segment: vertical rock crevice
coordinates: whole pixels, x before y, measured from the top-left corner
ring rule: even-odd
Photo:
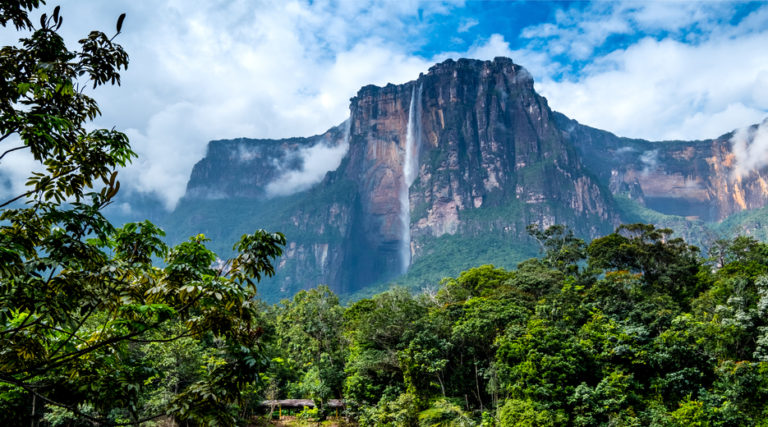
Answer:
[[[187,192],[200,205],[248,199],[253,211],[244,213],[229,228],[249,224],[285,232],[291,243],[280,263],[279,275],[263,284],[263,288],[280,290],[282,296],[322,283],[341,293],[350,293],[401,274],[432,254],[444,264],[465,265],[488,262],[487,254],[527,242],[526,224],[567,224],[581,237],[588,238],[610,232],[621,222],[619,208],[611,193],[624,193],[648,206],[685,212],[707,208],[704,219],[719,219],[742,209],[764,206],[768,201],[768,172],[764,169],[733,179],[734,157],[729,135],[711,141],[654,143],[627,139],[581,125],[550,109],[546,100],[535,92],[531,75],[507,57],[491,61],[449,60],[434,66],[416,80],[399,85],[365,86],[351,99],[349,120],[317,137],[280,140],[240,140],[212,142],[207,157],[195,167]],[[328,147],[349,147],[338,168],[305,192],[269,199],[266,189],[287,171],[303,170],[303,157],[295,155],[321,143]],[[191,230],[200,231],[199,225],[216,222],[205,216],[221,208],[195,211],[185,217]],[[242,213],[234,207],[228,217]],[[445,251],[444,242],[454,245]]]

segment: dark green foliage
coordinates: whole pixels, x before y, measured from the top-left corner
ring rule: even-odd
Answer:
[[[115,169],[125,165],[135,157],[124,134],[114,130],[90,129],[89,122],[101,113],[94,99],[84,93],[84,85],[120,84],[120,72],[128,66],[128,55],[104,33],[94,31],[81,40],[78,50],[68,50],[58,32],[63,20],[59,7],[41,16],[39,28],[32,24],[28,16],[42,1],[3,2],[0,8],[0,22],[32,34],[0,50],[0,111],[0,142],[18,141],[17,146],[3,149],[0,158],[27,149],[39,164],[39,172],[31,172],[26,191],[0,204],[0,425],[33,424],[136,424],[165,416],[205,425],[234,425],[251,411],[247,393],[257,388],[265,364],[261,354],[265,333],[262,307],[255,299],[257,281],[274,274],[273,260],[282,253],[285,236],[260,230],[241,237],[230,260],[215,268],[216,255],[205,246],[206,238],[200,234],[170,249],[163,242],[164,232],[149,222],[132,223],[116,230],[100,212],[113,201],[120,187]],[[152,265],[157,258],[164,260],[164,268]],[[115,28],[120,31],[125,15],[119,17]]]
[[[698,255],[698,248],[689,245],[680,238],[671,238],[672,229],[656,229],[653,225],[641,224],[621,225],[613,234],[595,240],[588,246],[589,262],[591,267],[613,270],[624,270],[642,274],[642,279],[647,285],[669,294],[679,301],[687,301],[699,292],[696,276],[700,266]]]
[[[583,240],[576,238],[571,230],[562,225],[554,225],[542,231],[537,225],[531,224],[527,228],[530,235],[536,239],[540,246],[541,251],[544,255],[544,261],[547,266],[563,271],[565,273],[573,273],[577,271],[577,263],[586,258],[586,246]]]
[[[345,334],[350,345],[346,368],[345,397],[359,405],[375,404],[381,400],[393,399],[406,390],[406,385],[403,381],[404,370],[399,360],[398,353],[405,350],[409,344],[407,338],[417,331],[416,321],[424,316],[428,311],[422,302],[414,300],[408,292],[402,289],[396,289],[365,300],[362,300],[352,305],[345,314]]]
[[[343,330],[343,309],[339,304],[338,298],[325,285],[310,290],[297,293],[292,300],[285,300],[274,309],[275,333],[276,340],[272,365],[266,376],[266,381],[274,386],[270,398],[291,396],[312,399],[320,407],[330,399],[338,399],[342,397],[344,377],[344,365],[346,353],[346,346],[342,338]]]
[[[343,395],[349,404],[348,411],[361,425],[531,425],[760,425],[768,414],[768,279],[765,245],[745,237],[719,243],[717,256],[706,260],[682,240],[670,238],[668,230],[639,224],[624,226],[586,246],[562,227],[546,230],[530,229],[542,244],[542,258],[525,261],[510,271],[487,265],[470,269],[440,282],[438,290],[414,296],[399,288],[357,302],[343,310],[343,337],[337,337],[344,346]],[[281,357],[298,357],[304,349],[293,349]],[[306,319],[300,329],[314,325],[316,320]]]

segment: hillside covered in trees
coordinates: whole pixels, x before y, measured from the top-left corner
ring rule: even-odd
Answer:
[[[339,415],[349,423],[370,426],[665,425],[761,425],[768,416],[768,245],[747,237],[719,241],[707,254],[652,225],[632,224],[586,244],[562,226],[528,230],[541,244],[541,256],[525,261],[512,271],[488,265],[472,268],[416,294],[399,287],[345,306],[325,285],[300,293],[273,306],[256,304],[258,339],[240,350],[247,358],[215,356],[224,349],[214,330],[180,335],[168,341],[162,338],[181,330],[182,324],[152,333],[157,342],[126,350],[136,358],[131,379],[105,378],[96,385],[131,384],[137,419],[172,402],[190,400],[190,384],[197,394],[195,403],[212,405],[192,413],[173,408],[165,419],[190,420],[193,425],[260,423],[278,411],[261,404],[266,399],[311,399],[318,407],[304,409],[299,416],[308,421]],[[7,384],[0,398],[0,412],[6,422],[22,420],[31,410],[27,392]],[[78,407],[87,409],[90,416],[120,424],[123,401],[112,402],[110,412],[99,414],[103,401],[84,392]],[[231,368],[244,362],[255,373],[227,395],[231,383],[219,382],[216,366]],[[50,405],[40,411],[50,425],[79,425],[77,415]],[[335,399],[343,399],[343,410],[327,405]],[[70,384],[88,387],[83,378],[72,378]],[[224,393],[228,398],[217,402],[216,393]],[[228,416],[211,417],[218,410]]]
[[[542,256],[523,262],[512,272],[488,265],[470,269],[417,296],[398,288],[343,307],[326,287],[303,291],[269,310],[271,341],[264,349],[271,361],[262,379],[271,397],[305,397],[320,403],[343,397],[349,416],[365,425],[761,425],[768,415],[768,245],[744,237],[722,242],[706,257],[666,230],[638,224],[625,226],[586,245],[558,225],[545,231],[531,230],[542,242]]]

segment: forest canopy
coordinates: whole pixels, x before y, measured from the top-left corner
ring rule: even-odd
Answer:
[[[345,398],[347,410],[361,425],[501,425],[762,425],[768,416],[768,246],[748,237],[718,241],[707,257],[666,230],[643,224],[621,226],[615,232],[586,244],[560,225],[547,230],[531,229],[531,234],[543,244],[541,257],[527,260],[511,271],[484,265],[443,280],[436,292],[413,294],[399,288],[341,307],[337,299],[325,286],[302,292],[272,309],[276,337],[269,349],[272,361],[266,375],[274,397],[307,397],[321,404],[331,398]]]

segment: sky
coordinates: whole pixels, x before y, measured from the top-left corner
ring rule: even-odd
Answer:
[[[119,13],[128,14],[118,39],[130,55],[130,67],[123,74],[121,87],[98,88],[93,94],[104,113],[93,125],[125,131],[140,158],[119,174],[125,191],[157,195],[170,210],[183,194],[193,165],[203,157],[209,140],[235,138],[275,138],[316,135],[343,122],[349,114],[349,101],[364,84],[406,83],[437,62],[463,57],[485,59],[507,55],[534,75],[536,90],[548,99],[550,107],[580,122],[624,136],[651,139],[707,139],[763,121],[768,115],[768,2],[685,1],[547,2],[543,1],[293,0],[66,0],[50,2],[37,15],[61,3],[62,34],[71,46],[93,28],[112,34]],[[0,173],[11,177],[15,188],[0,190],[16,194],[33,164],[21,151],[4,158]],[[6,28],[0,34],[2,44],[13,43],[20,35]],[[306,166],[319,176],[316,164]]]

